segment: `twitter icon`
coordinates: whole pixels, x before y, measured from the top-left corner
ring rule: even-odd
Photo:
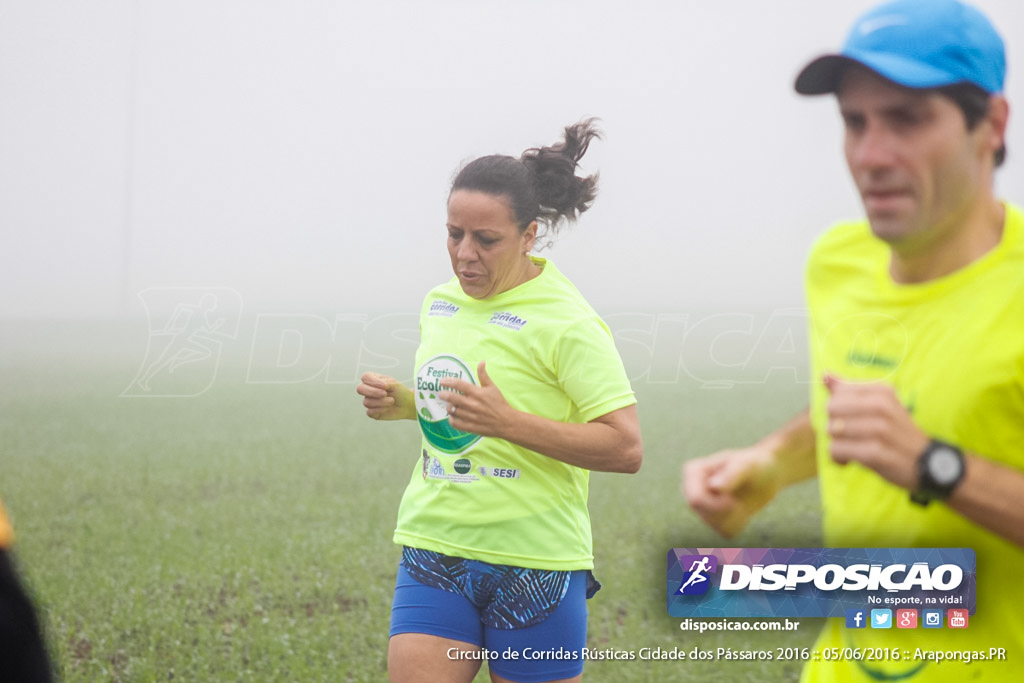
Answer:
[[[878,629],[888,629],[892,628],[892,611],[889,609],[873,609],[871,612],[871,627]]]

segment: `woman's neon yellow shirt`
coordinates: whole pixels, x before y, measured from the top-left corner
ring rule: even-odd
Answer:
[[[501,294],[479,301],[464,294],[455,279],[432,290],[424,301],[420,322],[421,342],[415,358],[417,373],[413,388],[423,438],[412,476],[400,505],[395,543],[492,563],[558,571],[593,568],[591,524],[587,507],[589,472],[500,439],[458,432],[449,426],[444,406],[436,397],[440,379],[456,375],[478,384],[476,367],[485,360],[488,374],[513,408],[562,422],[584,423],[636,402],[609,330],[568,279],[548,260],[533,258],[542,271],[537,277]]]

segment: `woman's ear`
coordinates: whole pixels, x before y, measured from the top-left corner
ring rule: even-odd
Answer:
[[[536,239],[538,228],[538,223],[535,219],[527,227],[522,234],[523,241],[524,255],[528,255],[532,250]]]

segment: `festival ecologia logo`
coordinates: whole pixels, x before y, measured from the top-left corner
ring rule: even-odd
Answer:
[[[417,417],[422,431],[430,445],[443,453],[455,455],[466,452],[476,444],[482,437],[476,434],[459,430],[450,425],[448,412],[449,404],[438,397],[439,392],[448,390],[439,383],[445,378],[455,378],[467,381],[475,385],[479,384],[467,365],[460,358],[450,355],[438,355],[424,362],[417,372],[415,394]]]

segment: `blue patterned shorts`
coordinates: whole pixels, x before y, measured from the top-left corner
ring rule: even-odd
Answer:
[[[425,634],[464,642],[489,650],[488,662],[491,672],[512,681],[527,683],[571,678],[580,674],[583,667],[582,656],[577,656],[586,646],[587,624],[586,600],[600,587],[588,569],[565,572],[526,569],[457,558],[406,547],[398,571],[392,609],[390,635]],[[569,655],[564,658],[537,658],[525,656],[531,651],[555,651]],[[494,654],[508,652],[524,655],[508,657]]]
[[[556,609],[568,590],[572,571],[541,570],[494,564],[443,555],[432,551],[405,547],[402,556],[402,565],[413,579],[425,585],[462,595],[480,611],[482,624],[491,628],[506,629],[526,628],[541,622]],[[589,574],[587,598],[591,597],[601,586]]]

